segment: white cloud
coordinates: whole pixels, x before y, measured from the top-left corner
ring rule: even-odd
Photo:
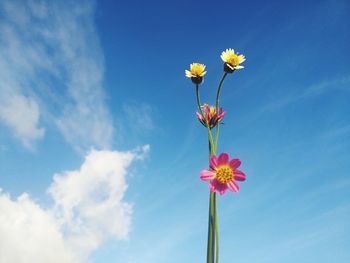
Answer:
[[[99,151],[93,150],[86,157],[80,169],[56,174],[48,191],[54,202],[52,207],[45,209],[25,193],[19,196],[16,200],[12,200],[10,196],[0,191],[0,262],[23,263],[31,262],[46,263],[70,263],[87,262],[90,253],[96,249],[105,241],[110,238],[123,239],[127,238],[130,228],[132,212],[132,205],[123,200],[127,188],[126,177],[128,168],[133,160],[142,159],[150,147],[146,146],[135,152]]]
[[[69,143],[79,149],[88,149],[92,146],[99,148],[110,148],[113,134],[113,126],[109,112],[105,102],[105,97],[102,86],[104,70],[104,59],[94,24],[94,5],[92,1],[84,1],[77,3],[73,1],[58,2],[45,0],[41,1],[22,0],[14,1],[5,0],[0,2],[0,8],[2,12],[0,19],[0,90],[0,109],[2,113],[1,121],[15,132],[16,136],[26,145],[30,144],[44,135],[42,126],[52,124],[58,128]],[[10,104],[8,97],[22,98],[21,108],[22,112],[16,114],[16,118],[11,117],[12,113],[8,108],[15,109],[16,104]],[[24,122],[26,127],[23,132]],[[23,112],[29,112],[29,116]]]
[[[84,254],[95,249],[106,237],[113,236],[122,240],[127,237],[129,228],[132,208],[129,204],[123,202],[123,197],[127,187],[125,179],[126,169],[135,157],[134,153],[128,152],[124,153],[107,151],[92,151],[86,158],[84,163],[78,171],[70,171],[60,174],[54,175],[54,181],[48,190],[54,200],[55,204],[54,210],[56,215],[67,227],[68,242]]]
[[[45,32],[46,37],[52,40],[59,47],[62,64],[68,65],[64,72],[68,74],[67,85],[67,91],[72,101],[65,104],[62,114],[57,121],[58,126],[67,140],[74,145],[77,140],[83,146],[88,147],[92,145],[103,148],[109,147],[112,139],[113,130],[111,118],[104,102],[104,96],[102,85],[104,68],[103,64],[104,60],[98,39],[95,31],[93,9],[91,5],[80,6],[80,4],[71,6],[69,12],[63,12],[59,9],[55,17],[54,30],[49,32]]]
[[[39,127],[38,128],[39,116],[39,108],[37,103],[32,98],[28,98],[21,95],[15,95],[6,99],[0,108],[0,120],[4,122],[7,126],[13,129],[16,137],[20,138],[25,146],[31,147],[31,142],[44,136],[44,129]]]
[[[25,262],[52,263],[56,262],[69,263],[79,262],[71,249],[67,245],[60,231],[56,220],[49,211],[44,210],[25,193],[19,196],[16,200],[12,200],[8,194],[0,193],[0,262],[25,263]]]

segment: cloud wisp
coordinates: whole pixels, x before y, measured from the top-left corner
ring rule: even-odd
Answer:
[[[39,126],[39,119],[40,115],[39,111],[39,107],[36,101],[32,98],[24,96],[20,94],[7,94],[6,98],[2,98],[0,97],[0,101],[4,102],[0,105],[0,120],[6,125],[12,129],[14,133],[14,136],[20,139],[24,146],[30,148],[32,147],[31,142],[44,137],[45,129]]]
[[[267,112],[282,108],[291,104],[299,101],[305,99],[312,98],[316,96],[321,95],[327,92],[337,90],[347,92],[349,92],[350,75],[344,76],[340,78],[331,80],[323,81],[315,84],[308,87],[302,92],[293,94],[288,96],[288,95],[283,98],[277,99],[279,100],[274,99],[274,101],[269,103],[265,105],[261,108],[261,112]]]
[[[94,4],[90,1],[85,1],[78,3],[71,1],[58,2],[50,1],[32,1],[28,0],[6,1],[0,3],[1,14],[0,19],[0,82],[0,123],[9,128],[24,145],[30,147],[39,139],[43,138],[47,126],[58,128],[68,142],[78,149],[88,149],[92,146],[105,149],[110,147],[113,134],[113,126],[110,114],[105,102],[105,95],[103,90],[104,58],[94,24]]]
[[[15,201],[6,193],[0,191],[0,262],[20,263],[25,262],[70,263],[87,262],[90,254],[99,247],[102,243],[110,238],[122,240],[127,238],[130,228],[132,213],[132,205],[124,200],[124,196],[127,189],[126,179],[130,165],[134,160],[143,159],[150,146],[145,146],[137,151],[132,152],[102,151],[92,150],[85,158],[84,162],[78,170],[68,171],[54,175],[53,182],[47,191],[53,200],[53,206],[46,209],[26,193],[21,194]]]

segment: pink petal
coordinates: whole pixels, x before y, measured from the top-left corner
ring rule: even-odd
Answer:
[[[223,195],[226,191],[228,188],[226,188],[224,189],[219,191],[220,195]]]
[[[203,118],[201,114],[197,112],[196,111],[197,118],[200,120],[204,119]]]
[[[226,113],[227,112],[221,112],[223,110],[220,110],[220,113],[218,116],[219,120],[221,121],[224,117]]]
[[[204,181],[209,181],[215,178],[215,173],[212,171],[206,170],[202,170],[200,173],[200,179]]]
[[[213,155],[210,159],[210,167],[214,169],[218,166],[218,157],[215,155]]]
[[[246,180],[246,176],[243,172],[239,170],[235,170],[234,173],[234,179],[238,181],[244,181]]]
[[[238,192],[239,190],[239,185],[234,181],[232,181],[228,183],[227,182],[227,186],[230,191],[234,192]]]
[[[238,159],[232,159],[229,163],[230,167],[234,170],[240,166],[241,165],[241,161]]]
[[[229,161],[229,155],[226,153],[221,153],[218,159],[218,166],[227,164]]]
[[[228,188],[226,184],[222,184],[216,180],[215,179],[210,182],[210,190],[213,192],[217,191],[218,192],[222,195],[225,193]]]

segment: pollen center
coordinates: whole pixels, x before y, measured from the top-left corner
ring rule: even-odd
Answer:
[[[221,166],[220,166],[216,172],[216,178],[220,183],[225,184],[231,181],[232,181],[233,176],[233,172],[231,168],[229,166],[225,165]]]
[[[233,66],[237,66],[239,64],[238,57],[235,55],[234,55],[230,56],[230,58],[228,59],[228,63],[232,65]]]

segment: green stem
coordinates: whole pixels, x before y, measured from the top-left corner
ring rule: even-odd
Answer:
[[[222,85],[225,78],[226,78],[227,74],[225,71],[221,79],[217,90],[216,101],[216,111],[218,112],[219,103],[219,99]]]
[[[218,223],[218,212],[216,198],[216,193],[214,193],[214,203],[215,209],[214,207],[215,217],[214,219],[215,223],[215,239],[216,249],[215,262],[218,263],[219,261],[219,240]]]
[[[210,146],[208,148],[209,150],[208,158],[210,161],[212,149],[211,148],[211,144],[209,141],[208,145]],[[210,168],[210,167],[209,166],[209,168]]]
[[[213,199],[214,201],[214,193],[210,192],[209,205],[209,211],[208,230],[208,234],[207,253],[207,263],[214,263],[214,246],[215,242],[214,227],[214,215],[213,211],[214,205]]]
[[[210,191],[209,206],[208,234],[207,251],[207,263],[214,263],[214,253],[215,255],[215,262],[218,263],[219,261],[219,241],[218,222],[216,194],[211,192]],[[217,145],[218,141],[219,127],[220,123],[217,124],[216,128],[215,141],[213,141],[212,133],[209,127],[209,124],[206,119],[203,112],[201,106],[199,90],[199,86],[197,83],[196,88],[196,94],[198,109],[204,121],[205,121],[208,132],[209,148],[209,161],[211,156],[216,154]],[[218,115],[219,100],[222,85],[227,73],[224,73],[223,77],[221,78],[217,92],[216,103],[216,111]]]
[[[219,242],[218,221],[218,213],[217,208],[216,193],[214,193],[213,196],[213,207],[214,205],[213,211],[215,234],[215,262],[218,263],[219,261]],[[222,77],[219,83],[218,90],[217,88],[216,103],[216,113],[219,114],[219,101],[222,85],[227,75],[226,71]],[[213,144],[213,154],[216,154],[218,141],[219,131],[220,122],[218,122],[216,126],[215,136],[215,140]]]
[[[209,142],[211,147],[210,148],[210,157],[213,153],[214,155],[214,144],[212,135],[211,131],[209,127],[209,123],[207,123],[207,121],[204,115],[203,111],[201,107],[200,97],[199,90],[199,86],[200,85],[196,84],[196,96],[198,108],[203,119],[205,121],[208,132]]]
[[[215,212],[214,193],[210,193],[209,202],[209,209],[208,230],[207,252],[207,263],[214,263],[215,240]],[[212,134],[206,119],[203,113],[201,106],[199,90],[199,86],[197,83],[196,88],[196,94],[198,109],[199,110],[202,117],[206,123],[207,131],[208,129],[209,151],[209,159],[210,161],[210,157],[214,154],[214,146]]]
[[[197,105],[201,115],[204,120],[205,120],[203,112],[201,106],[199,91],[199,86],[200,85],[196,84],[196,93]]]
[[[213,139],[212,134],[209,128],[208,127],[208,132],[209,142],[211,145],[210,157],[215,154],[215,148],[216,148],[213,142]]]
[[[220,94],[222,86],[223,83],[225,78],[226,78],[227,74],[225,71],[221,79],[217,90],[216,101],[216,113],[219,114],[219,102]],[[215,153],[216,153],[218,141],[219,130],[220,122],[218,122],[216,126],[215,137],[214,145],[214,149]]]
[[[215,136],[214,147],[214,154],[216,154],[218,141],[219,129],[220,123],[218,122],[216,126]]]

